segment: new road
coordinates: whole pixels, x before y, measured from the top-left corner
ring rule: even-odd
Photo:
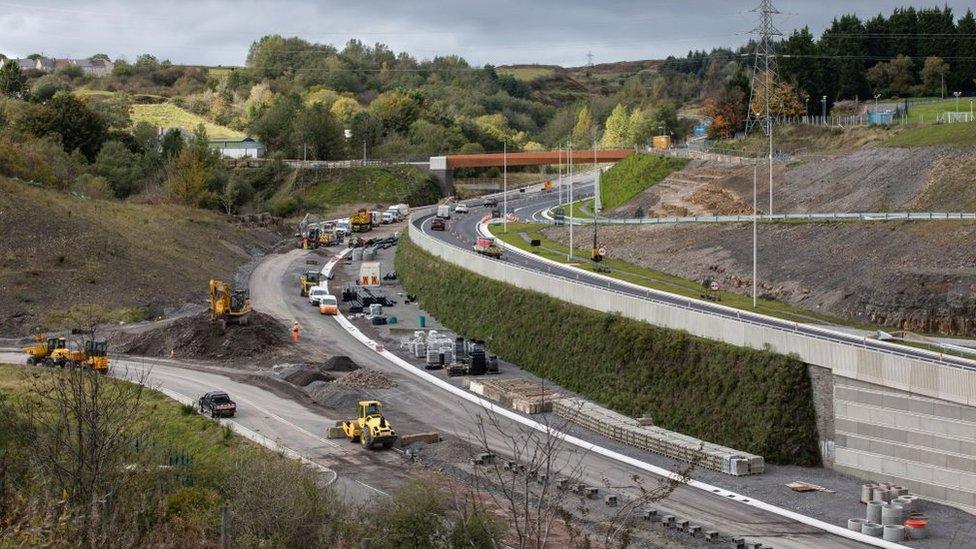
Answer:
[[[905,356],[922,361],[976,370],[976,361],[895,344],[752,313],[664,292],[651,291],[580,269],[543,260],[532,255],[508,251],[501,260],[526,268],[587,285],[608,289],[652,302],[661,303],[710,315],[758,325],[892,355]],[[445,231],[430,231],[430,220],[435,216],[432,212],[413,216],[411,222],[430,236],[470,252],[478,233],[482,217],[489,212],[478,204],[469,204],[471,212],[465,215],[454,215]],[[556,192],[530,191],[509,193],[508,210],[519,218],[530,222],[543,220],[543,214],[558,204],[559,198]],[[576,179],[573,195],[574,200],[592,196],[592,175],[585,174]],[[586,239],[589,233],[580,225],[576,225],[579,239]],[[492,231],[501,230],[500,225],[492,225]]]

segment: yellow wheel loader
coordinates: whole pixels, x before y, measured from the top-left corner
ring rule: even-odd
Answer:
[[[247,324],[252,310],[251,301],[247,290],[234,290],[227,282],[211,279],[209,285],[210,297],[208,301],[210,305],[211,322],[220,324],[224,329],[228,323]]]
[[[45,364],[52,365],[51,356],[57,349],[67,349],[67,342],[65,338],[45,338],[43,333],[39,332],[33,337],[37,343],[28,347],[24,347],[23,350],[28,356],[26,364],[31,366]]]
[[[358,415],[357,419],[342,421],[341,429],[350,442],[359,442],[365,449],[389,449],[394,443],[397,437],[391,425],[381,413],[379,401],[360,401],[358,405]]]
[[[73,344],[66,347],[57,349],[51,354],[50,361],[55,365],[61,367],[78,367],[87,369],[107,375],[109,363],[107,355],[107,341],[85,340],[83,349],[72,348]]]

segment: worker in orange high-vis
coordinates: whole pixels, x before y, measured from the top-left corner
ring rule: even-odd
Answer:
[[[299,323],[295,321],[292,327],[291,332],[291,337],[293,342],[299,342],[301,333],[301,327]]]

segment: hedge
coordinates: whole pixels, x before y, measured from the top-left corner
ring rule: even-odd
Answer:
[[[612,314],[598,312],[483,277],[447,263],[418,248],[405,234],[401,239],[396,258],[396,270],[405,289],[419,298],[423,308],[462,336],[486,341],[490,350],[506,360],[617,411],[631,416],[650,415],[657,425],[723,445],[764,456],[768,462],[811,466],[821,464],[811,383],[804,363],[793,357],[721,343]]]

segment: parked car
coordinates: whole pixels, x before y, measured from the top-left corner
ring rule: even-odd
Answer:
[[[444,231],[446,228],[446,224],[443,218],[436,217],[432,220],[431,225],[431,230]]]
[[[458,214],[464,214],[469,213],[469,209],[467,205],[463,203],[458,203],[455,207],[454,212]]]
[[[315,286],[310,289],[308,295],[308,299],[311,304],[316,306],[320,305],[320,302],[323,297],[330,295],[327,289],[321,286]]]
[[[233,417],[236,412],[236,403],[232,401],[227,393],[218,391],[208,392],[199,399],[199,411],[202,413],[209,413],[213,418],[222,417]]]

